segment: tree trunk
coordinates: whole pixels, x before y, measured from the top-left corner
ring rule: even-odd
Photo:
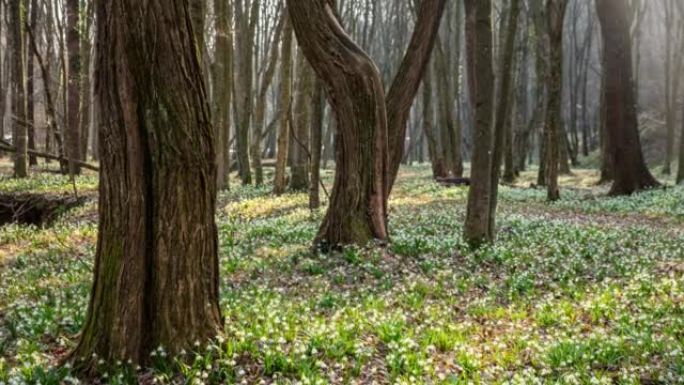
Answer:
[[[626,2],[620,0],[597,0],[596,5],[602,32],[605,52],[603,69],[605,78],[606,122],[610,153],[614,170],[614,182],[610,191],[610,195],[627,195],[659,185],[648,169],[645,163],[640,142],[634,92],[631,60],[632,56],[628,14]]]
[[[292,90],[293,45],[293,31],[290,17],[286,17],[284,31],[283,40],[281,46],[281,56],[282,60],[280,77],[281,81],[279,99],[279,129],[277,141],[276,161],[276,165],[274,181],[274,193],[279,196],[286,191],[287,183],[287,175],[286,171],[289,152],[290,126],[290,121]]]
[[[68,60],[67,109],[66,130],[65,134],[67,159],[81,160],[80,105],[81,105],[80,94],[81,65],[80,48],[80,40],[79,27],[80,19],[79,0],[66,0],[67,25],[66,40]],[[76,175],[80,174],[80,166],[74,162],[69,162],[69,171],[70,175]]]
[[[130,362],[143,365],[150,359],[150,352],[161,345],[172,354],[194,348],[195,340],[203,343],[217,334],[222,327],[218,298],[219,292],[217,245],[217,229],[214,221],[216,198],[216,174],[213,134],[203,78],[187,11],[188,0],[111,0],[97,2],[96,96],[101,110],[101,168],[99,194],[99,226],[93,285],[89,307],[79,342],[71,357],[75,367],[84,373],[95,373],[98,367],[97,360]]]
[[[506,130],[511,131],[507,124],[509,120],[511,92],[513,80],[514,56],[515,43],[517,31],[518,17],[520,11],[519,0],[511,0],[506,29],[505,42],[503,47],[499,93],[499,100],[497,106],[494,131],[494,145],[492,153],[491,169],[490,176],[491,180],[489,208],[489,234],[493,238],[496,233],[496,212],[498,196],[498,186],[500,179],[501,169],[505,147]]]
[[[373,240],[387,241],[387,200],[388,152],[387,119],[384,90],[378,69],[369,57],[353,42],[342,28],[333,6],[328,0],[288,0],[289,10],[298,41],[310,63],[328,90],[329,102],[335,113],[337,121],[336,146],[336,173],[328,210],[314,243],[325,249],[350,244],[364,245]]]
[[[217,164],[217,187],[220,191],[229,189],[230,156],[229,143],[231,120],[231,109],[233,82],[233,51],[232,6],[225,0],[214,0],[214,10],[216,14],[216,46],[214,70],[214,83],[215,129]]]
[[[35,139],[36,126],[35,119],[35,77],[34,58],[33,51],[29,49],[24,50],[27,55],[27,122],[28,144],[28,148],[32,150],[36,150]],[[37,23],[37,19],[38,11],[37,0],[31,0],[30,11],[30,24],[34,27]],[[37,158],[29,154],[29,165],[32,166],[37,165]],[[29,38],[28,33],[26,33],[25,38],[27,42]],[[29,47],[27,43],[24,47]]]
[[[85,162],[88,158],[88,146],[90,141],[91,107],[92,94],[90,73],[91,65],[91,51],[92,47],[90,33],[93,16],[93,4],[90,0],[87,4],[83,14],[85,18],[83,22],[84,33],[81,37],[81,55],[82,61],[81,84],[80,83],[82,99],[80,118],[80,130],[81,134],[80,143],[80,154]]]
[[[325,104],[323,84],[319,81],[315,82],[312,106],[313,110],[311,120],[311,177],[309,189],[309,206],[311,210],[319,208],[321,204],[320,199],[320,185],[321,181],[320,176],[322,145],[323,124]]]
[[[676,184],[682,184],[684,181],[684,100],[682,103],[682,127],[680,135],[679,155],[678,164],[678,171],[676,179]]]
[[[309,187],[309,172],[310,168],[309,151],[309,137],[312,90],[314,86],[314,75],[303,54],[298,54],[298,80],[296,101],[294,106],[292,119],[294,124],[292,128],[291,154],[290,177],[289,189],[292,191],[308,191]]]
[[[423,131],[427,141],[429,158],[431,162],[433,179],[444,178],[448,177],[448,173],[442,153],[439,148],[434,125],[434,112],[432,98],[432,79],[429,67],[424,75],[423,84],[422,117]]]
[[[550,53],[547,86],[548,92],[545,131],[546,157],[546,174],[547,200],[552,201],[560,199],[558,180],[561,149],[561,145],[564,146],[561,114],[562,110],[563,60],[563,29],[567,0],[548,0],[547,4],[548,30]]]
[[[26,101],[26,92],[25,79],[23,31],[24,27],[25,4],[24,0],[12,0],[9,5],[9,41],[11,45],[12,75],[12,95],[13,133],[12,131],[13,144],[17,151],[14,156],[14,176],[17,178],[24,178],[28,176],[28,143]]]
[[[388,185],[385,192],[389,195],[396,179],[400,165],[404,155],[407,124],[413,102],[418,91],[425,71],[429,63],[431,54],[434,47],[443,13],[445,8],[446,0],[422,0],[414,32],[403,60],[387,94],[387,107],[389,146],[389,164]]]
[[[491,0],[466,0],[466,35],[467,61],[471,108],[474,109],[475,122],[471,166],[471,185],[469,191],[465,227],[465,239],[471,246],[476,247],[482,244],[493,240],[490,205],[491,197],[491,181],[493,134],[492,126],[493,114],[494,80],[492,57],[492,24],[491,15],[492,7]]]

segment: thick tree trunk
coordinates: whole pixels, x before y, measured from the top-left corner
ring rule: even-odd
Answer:
[[[293,33],[292,24],[289,17],[286,16],[283,39],[281,46],[281,56],[282,60],[280,77],[281,81],[279,99],[279,129],[277,141],[276,161],[276,165],[274,181],[274,194],[278,195],[282,194],[286,191],[287,183],[287,162],[289,154],[290,124],[292,89],[293,46]]]
[[[547,83],[548,94],[547,101],[547,111],[545,129],[546,159],[546,174],[547,200],[552,201],[560,199],[560,193],[558,185],[558,180],[561,150],[561,145],[564,146],[561,114],[562,110],[563,43],[563,29],[567,0],[548,0],[547,4],[548,32],[550,51],[549,65]],[[568,160],[563,160],[566,165]]]
[[[218,298],[219,292],[217,245],[217,229],[214,221],[216,198],[216,174],[213,134],[203,78],[187,11],[188,0],[112,0],[97,2],[97,23],[96,93],[101,111],[101,172],[99,192],[99,227],[93,287],[89,307],[79,342],[71,357],[75,366],[86,374],[97,370],[97,360],[102,359],[110,362],[131,360],[133,364],[145,364],[152,351],[161,345],[171,353],[192,349],[196,340],[202,343],[215,336],[222,327]]]
[[[289,189],[292,191],[308,191],[309,187],[310,156],[309,147],[310,134],[309,136],[312,93],[315,81],[313,73],[303,54],[298,54],[298,80],[296,101],[294,106],[292,119],[294,123],[292,130],[291,153],[290,178]]]
[[[79,27],[80,17],[79,0],[66,0],[67,25],[66,40],[67,53],[68,57],[67,114],[65,135],[67,159],[82,160],[81,152],[80,109],[81,102],[80,87],[81,72],[80,39]],[[80,166],[74,162],[69,162],[69,171],[71,175],[76,175],[80,174]]]
[[[404,151],[407,123],[414,100],[420,86],[422,78],[429,63],[431,54],[435,43],[447,0],[422,0],[414,32],[403,60],[387,94],[387,108],[389,140],[389,178],[386,193],[389,195],[396,179],[400,165],[404,155]]]
[[[614,182],[610,191],[610,195],[627,195],[660,185],[650,172],[644,161],[639,135],[633,83],[631,42],[627,4],[621,0],[597,0],[596,5],[602,32],[605,52],[603,68],[605,79],[606,123],[611,158],[614,169]]]
[[[491,169],[490,176],[491,180],[489,208],[489,234],[493,237],[496,232],[496,212],[498,197],[498,187],[501,173],[501,169],[505,147],[506,130],[510,130],[507,124],[510,120],[510,98],[513,80],[514,56],[515,43],[517,31],[518,17],[520,11],[519,0],[511,0],[506,29],[505,41],[502,54],[501,71],[499,93],[499,99],[496,113],[494,131],[494,145],[492,153]]]
[[[25,74],[24,59],[25,55],[23,38],[24,38],[25,0],[12,0],[9,5],[9,41],[11,45],[12,74],[12,111],[13,117],[12,122],[13,130],[12,132],[13,144],[17,151],[14,156],[14,176],[17,178],[24,178],[28,176],[28,138],[27,123]]]
[[[321,204],[320,199],[320,185],[321,181],[320,176],[322,145],[323,124],[325,105],[323,84],[319,81],[316,81],[313,94],[311,124],[311,177],[309,189],[309,205],[310,209],[315,209],[319,208]]]
[[[493,134],[492,126],[493,114],[494,80],[492,57],[492,24],[491,15],[492,7],[491,0],[465,0],[466,14],[466,35],[467,61],[471,108],[474,110],[475,124],[473,131],[473,152],[471,164],[471,185],[469,191],[465,227],[465,239],[471,246],[476,247],[483,243],[492,241],[494,236],[492,232],[490,204],[491,198],[491,181]]]
[[[310,63],[328,90],[329,102],[337,118],[336,149],[336,173],[328,210],[314,243],[324,248],[332,248],[348,244],[364,245],[373,240],[385,241],[387,237],[387,195],[388,157],[387,116],[385,108],[385,97],[379,71],[370,58],[353,42],[342,28],[341,23],[330,0],[288,0],[289,10],[298,41]]]
[[[216,46],[214,70],[214,85],[215,129],[217,164],[217,189],[226,191],[229,187],[230,159],[229,142],[231,119],[231,111],[233,80],[233,50],[232,7],[224,0],[214,0],[214,10],[216,14]]]

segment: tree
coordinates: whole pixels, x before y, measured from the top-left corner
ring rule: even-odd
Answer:
[[[547,19],[548,23],[547,30],[549,42],[549,62],[547,84],[548,91],[546,120],[544,134],[546,153],[546,175],[547,199],[552,202],[561,198],[558,186],[559,164],[561,160],[561,146],[565,146],[564,135],[562,128],[562,101],[563,67],[563,28],[567,4],[567,0],[547,0]],[[568,161],[563,161],[566,166]]]
[[[172,353],[192,348],[196,340],[202,342],[217,335],[222,326],[218,297],[217,229],[214,221],[216,198],[216,170],[212,128],[201,66],[192,32],[187,0],[112,0],[97,2],[96,98],[101,109],[101,171],[99,193],[99,229],[91,298],[79,342],[71,357],[76,367],[85,373],[95,372],[98,358],[110,362],[131,360],[132,364],[144,364],[152,350],[162,345]]]
[[[80,92],[81,67],[80,52],[80,34],[79,29],[80,17],[79,0],[66,0],[67,26],[66,41],[68,60],[68,74],[67,121],[65,134],[66,146],[66,151],[68,159],[78,160],[82,159],[81,151],[80,110],[81,97]],[[76,175],[80,174],[80,166],[77,162],[69,161],[69,171],[71,175]]]
[[[290,117],[294,123],[292,128],[290,150],[291,159],[289,188],[293,191],[308,191],[309,187],[310,156],[309,147],[309,140],[310,118],[312,98],[312,93],[315,81],[313,73],[303,54],[299,54],[298,57],[297,69],[298,77],[296,100]]]
[[[215,131],[217,163],[217,189],[224,190],[229,189],[230,156],[229,140],[231,121],[231,108],[233,81],[233,55],[232,8],[226,0],[214,0],[214,9],[216,13],[216,48],[213,74],[215,115]]]
[[[430,60],[431,54],[436,41],[441,19],[445,8],[446,0],[422,0],[415,28],[405,55],[386,97],[389,135],[389,178],[386,193],[390,193],[397,176],[400,165],[404,155],[404,147],[406,135],[406,125],[413,103]]]
[[[520,12],[520,0],[511,0],[506,27],[505,43],[503,48],[501,70],[499,93],[499,99],[496,112],[494,131],[494,147],[492,153],[492,159],[490,201],[490,211],[489,215],[490,233],[492,237],[496,234],[495,217],[497,205],[498,186],[500,178],[504,152],[506,130],[511,128],[506,126],[510,118],[510,95],[513,81],[513,77],[515,40],[517,32],[518,20],[518,16]]]
[[[596,7],[601,27],[604,51],[603,73],[605,83],[604,87],[606,127],[614,172],[614,180],[609,195],[627,195],[660,185],[646,166],[643,155],[639,136],[635,94],[631,61],[632,53],[627,4],[621,0],[596,0]]]
[[[324,91],[323,86],[320,81],[316,81],[312,98],[311,134],[311,177],[309,189],[309,205],[310,209],[316,209],[320,207],[320,175],[321,161],[322,145],[323,123],[325,108]]]
[[[281,81],[279,95],[279,129],[277,141],[276,165],[274,181],[274,194],[278,195],[282,194],[286,191],[287,183],[286,167],[289,152],[290,124],[292,89],[293,46],[293,28],[289,17],[286,17],[281,48],[281,56],[282,60],[280,77]]]
[[[492,241],[494,237],[491,226],[491,179],[493,138],[492,125],[493,115],[494,77],[492,59],[492,24],[491,15],[492,7],[491,0],[465,0],[466,16],[466,41],[468,82],[471,108],[474,110],[475,124],[473,131],[473,150],[471,162],[471,184],[468,195],[467,211],[464,232],[465,238],[470,245],[475,247],[483,243]]]
[[[363,245],[375,239],[382,241],[387,240],[387,195],[386,191],[388,170],[387,119],[384,90],[378,69],[370,58],[345,32],[331,0],[288,0],[288,6],[293,26],[301,49],[327,89],[329,103],[335,113],[337,122],[336,143],[336,172],[329,207],[315,241],[317,245],[325,248],[348,244]]]
[[[11,46],[12,84],[12,112],[13,116],[12,125],[13,129],[12,134],[13,144],[17,151],[14,157],[14,176],[18,178],[24,178],[28,176],[28,136],[26,123],[27,119],[27,113],[24,57],[24,26],[26,5],[24,0],[16,0],[9,3],[9,31],[8,36]]]

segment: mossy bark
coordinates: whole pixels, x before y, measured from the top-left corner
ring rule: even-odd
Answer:
[[[219,333],[222,323],[219,307],[217,233],[215,222],[216,170],[212,128],[200,63],[188,13],[188,0],[112,0],[97,2],[96,96],[102,115],[100,121],[101,165],[99,195],[99,227],[93,285],[89,306],[78,344],[71,356],[75,367],[83,373],[92,373],[97,370],[96,361],[100,358],[110,362],[131,360],[134,364],[145,364],[152,349],[162,346],[172,353],[191,348],[196,341],[204,342]]]
[[[13,117],[12,124],[13,129],[12,133],[13,145],[17,150],[14,156],[14,176],[18,178],[24,178],[28,176],[28,136],[26,122],[26,101],[25,68],[23,59],[25,54],[24,39],[24,32],[25,13],[26,5],[24,0],[14,0],[9,2],[9,12],[8,37],[11,47],[11,59],[12,113]]]

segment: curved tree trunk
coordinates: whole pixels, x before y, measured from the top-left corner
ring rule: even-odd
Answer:
[[[387,94],[386,103],[388,121],[389,155],[390,161],[389,165],[388,184],[386,192],[389,195],[395,182],[404,153],[407,124],[413,102],[418,91],[423,77],[428,66],[435,43],[447,0],[422,0],[414,32],[403,60]]]
[[[605,79],[606,127],[614,174],[614,182],[610,191],[610,195],[627,195],[660,185],[646,166],[642,151],[639,135],[631,59],[632,53],[627,4],[621,0],[597,0],[596,5],[602,32],[604,51],[604,61],[603,68]]]
[[[375,239],[383,241],[387,239],[386,193],[388,164],[387,135],[387,117],[385,109],[385,97],[379,71],[373,62],[345,32],[330,0],[288,0],[289,11],[299,44],[315,71],[326,86],[329,102],[337,118],[336,147],[336,173],[328,210],[315,241],[317,245],[326,248],[349,244],[363,245]]]
[[[492,57],[492,22],[491,18],[492,8],[491,0],[465,0],[466,16],[466,37],[468,80],[471,107],[474,111],[475,125],[473,132],[473,151],[471,163],[471,185],[469,190],[464,234],[467,241],[471,246],[476,247],[483,243],[492,241],[494,236],[492,232],[490,211],[491,197],[491,181],[493,134],[492,126],[493,114],[494,80]]]
[[[97,2],[97,21],[96,94],[101,110],[101,165],[98,237],[93,287],[89,307],[79,343],[72,355],[74,366],[86,373],[97,370],[97,359],[130,361],[134,364],[144,364],[152,350],[162,345],[173,354],[215,336],[222,326],[218,300],[219,291],[217,245],[217,231],[215,223],[216,170],[212,128],[200,63],[187,12],[188,0],[112,0]]]

